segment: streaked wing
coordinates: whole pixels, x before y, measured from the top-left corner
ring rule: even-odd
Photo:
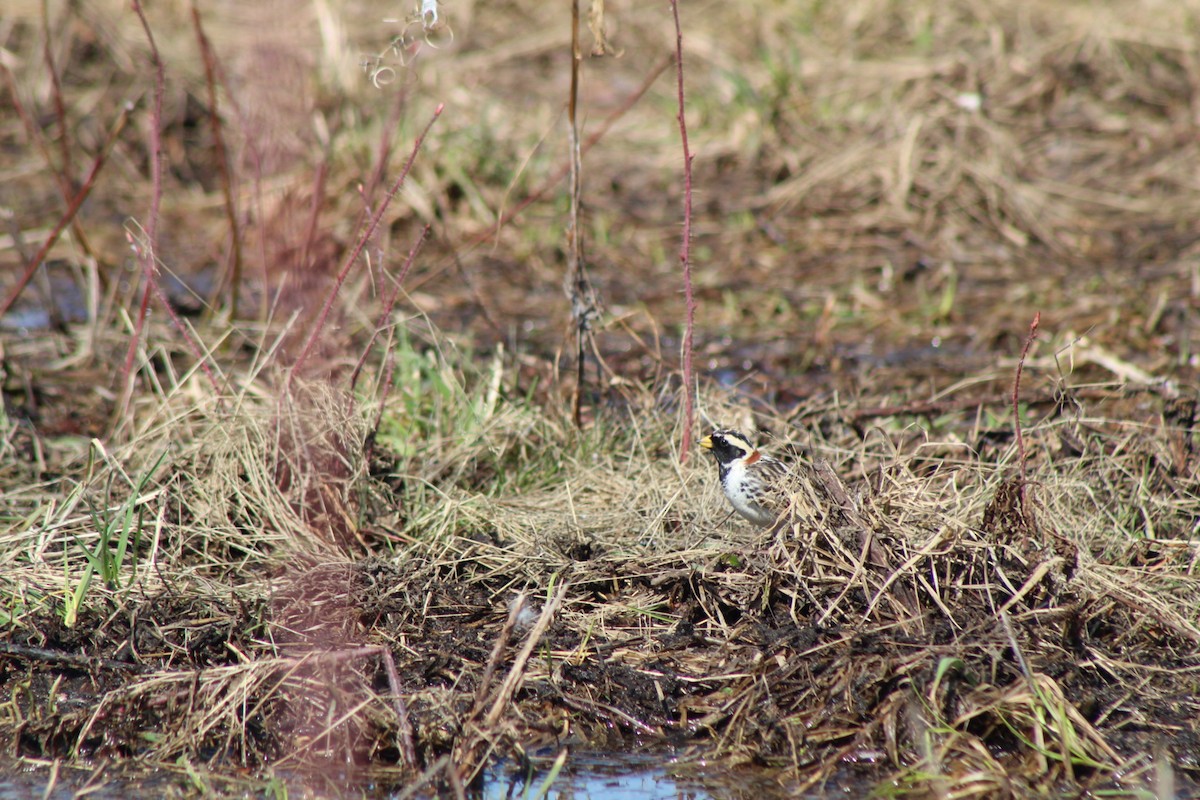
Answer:
[[[752,495],[756,503],[776,514],[782,513],[788,502],[787,486],[789,482],[789,466],[775,459],[763,456],[748,469],[755,479]]]

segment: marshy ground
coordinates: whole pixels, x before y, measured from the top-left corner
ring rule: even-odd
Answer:
[[[678,254],[684,196],[670,6],[607,2],[603,49],[586,26],[580,95],[582,239],[597,311],[580,386],[564,272],[571,4],[443,2],[433,17],[375,3],[157,4],[140,17],[124,3],[18,3],[0,26],[6,114],[0,115],[0,298],[5,310],[0,336],[0,738],[13,769],[169,769],[185,792],[273,791],[284,774],[330,794],[369,773],[380,785],[464,794],[485,764],[536,750],[664,748],[726,766],[786,794],[854,776],[889,794],[940,797],[1188,794],[1200,774],[1200,561],[1195,324],[1200,303],[1200,68],[1188,4],[797,2],[683,5],[685,102],[694,173],[695,386],[680,378],[686,302]],[[746,430],[781,459],[825,465],[794,511],[766,532],[729,517],[711,462],[680,447],[711,423]],[[411,172],[367,239],[362,233],[414,151]],[[686,429],[683,393],[694,392],[700,418]],[[159,111],[154,50],[163,65]]]

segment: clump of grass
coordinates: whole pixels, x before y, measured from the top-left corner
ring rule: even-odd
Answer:
[[[95,507],[87,496],[88,484],[94,473],[96,455],[109,459],[101,442],[93,440],[84,472],[84,480],[68,498],[64,508],[70,513],[82,497],[88,505],[91,527],[96,533],[95,543],[91,546],[72,532],[75,543],[85,562],[82,571],[74,576],[69,566],[73,552],[69,549],[63,552],[64,574],[63,622],[68,627],[75,626],[78,610],[94,578],[98,576],[108,590],[122,589],[122,572],[131,572],[124,581],[127,590],[135,580],[142,537],[148,527],[145,512],[147,505],[154,500],[154,493],[144,494],[144,490],[154,477],[166,456],[165,451],[135,479],[130,479],[115,462],[108,474],[109,480],[122,479],[126,482],[123,501],[115,507]],[[152,544],[148,559],[153,561],[156,549]],[[111,484],[105,494],[111,492]],[[127,554],[131,560],[126,564]]]
[[[414,321],[388,328],[400,278],[377,316],[367,313],[386,239],[439,208],[443,252],[415,268],[413,304],[493,318],[528,320],[553,331],[543,299],[558,294],[557,256],[536,229],[495,231],[496,269],[483,272],[475,243],[441,262],[461,231],[500,217],[512,164],[486,168],[490,153],[459,153],[468,170],[416,164],[411,211],[386,226],[371,191],[321,192],[359,179],[320,173],[299,241],[273,236],[314,181],[282,144],[269,158],[246,229],[235,224],[231,186],[209,196],[154,185],[197,237],[259,236],[262,308],[285,272],[310,269],[278,315],[326,300],[320,322],[211,324],[183,348],[181,320],[131,339],[123,314],[138,292],[118,277],[122,254],[77,269],[92,282],[87,332],[75,339],[20,340],[4,354],[19,366],[6,399],[62,391],[26,418],[91,401],[101,421],[114,411],[102,380],[79,369],[129,351],[138,389],[102,451],[88,435],[46,436],[3,415],[0,588],[8,703],[0,705],[0,735],[27,757],[122,758],[202,775],[195,765],[393,765],[399,781],[444,779],[453,790],[491,757],[566,739],[609,745],[681,741],[706,758],[760,766],[802,789],[857,760],[910,795],[1015,796],[1061,791],[1139,791],[1152,753],[1155,787],[1173,785],[1171,748],[1195,741],[1197,633],[1195,417],[1177,387],[1094,346],[1086,379],[1046,360],[1031,366],[1022,404],[1003,389],[1031,300],[1048,285],[1059,336],[1099,323],[1136,353],[1170,349],[1168,365],[1186,373],[1186,231],[1195,207],[1177,165],[1195,162],[1171,121],[1187,118],[1188,50],[1111,24],[1124,10],[1057,34],[1058,9],[959,6],[912,16],[907,6],[872,0],[844,9],[718,7],[684,23],[748,35],[701,37],[689,66],[734,84],[732,102],[690,93],[698,183],[723,187],[697,215],[697,293],[711,361],[772,366],[789,414],[702,385],[699,399],[714,420],[771,430],[806,467],[793,512],[769,533],[729,521],[709,463],[679,464],[678,388],[657,321],[678,318],[677,281],[658,286],[664,220],[644,220],[665,193],[659,163],[677,164],[676,144],[593,153],[594,201],[610,230],[611,263],[647,265],[627,287],[618,269],[601,270],[610,288],[654,309],[598,322],[597,348],[629,345],[622,368],[656,374],[657,382],[613,376],[577,429],[544,334],[515,354],[454,344],[431,323],[421,340]],[[518,19],[512,48],[486,51],[412,79],[424,89],[469,74],[486,93],[498,64],[515,63],[522,96],[554,92],[553,38],[538,41]],[[1126,305],[1061,296],[1061,275],[1105,257],[1121,276],[1147,257],[1160,300]],[[890,347],[952,335],[983,345],[959,366],[889,372]],[[511,154],[538,137],[524,115],[505,115],[490,133]],[[805,58],[745,50],[779,41],[778,17],[793,11]],[[662,109],[626,106],[633,137],[654,146]],[[369,222],[363,233],[317,230],[322,203]],[[363,353],[369,392],[348,387],[338,354]],[[124,218],[128,187],[96,183],[97,204]],[[446,108],[461,120],[484,101],[460,91]],[[162,226],[157,251],[163,265],[185,249]],[[1115,283],[1097,269],[1079,283],[1096,294]],[[154,127],[194,129],[167,108]],[[1146,257],[1143,230],[1170,241]],[[361,112],[325,107],[325,126]],[[370,275],[337,251],[370,255]],[[391,331],[395,340],[376,350],[361,340]],[[361,135],[333,130],[322,150]],[[60,210],[43,227],[80,224]],[[649,66],[632,98],[652,90]],[[1100,369],[1130,384],[1093,381]],[[127,175],[139,165],[115,147]],[[520,17],[518,4],[486,9]]]
[[[1168,467],[1148,459],[1170,430],[1143,426],[1133,448],[1123,423],[1095,413],[1027,425],[1029,510],[1020,513],[1012,486],[1016,446],[927,463],[928,442],[905,447],[834,424],[811,429],[801,457],[804,502],[772,532],[729,521],[710,463],[677,461],[678,419],[656,394],[626,387],[624,399],[578,431],[568,409],[520,391],[503,355],[481,360],[443,340],[423,351],[408,332],[391,344],[397,366],[369,463],[370,402],[327,386],[297,382],[282,399],[257,380],[224,402],[190,401],[184,387],[211,386],[191,376],[165,389],[130,445],[83,463],[74,512],[5,530],[6,576],[22,576],[8,603],[10,641],[63,647],[67,635],[45,625],[70,609],[76,637],[107,681],[97,705],[36,722],[14,705],[0,726],[22,725],[40,746],[68,757],[95,756],[102,738],[151,763],[178,758],[309,764],[341,752],[366,761],[398,761],[400,719],[409,720],[415,765],[433,765],[447,753],[465,777],[487,756],[542,742],[549,719],[564,713],[579,736],[685,737],[710,754],[820,780],[842,759],[880,752],[911,791],[937,786],[969,797],[1112,779],[1140,756],[1110,740],[1125,712],[1102,698],[1136,684],[1145,708],[1178,700],[1178,679],[1158,668],[1165,656],[1186,668],[1200,652],[1194,609],[1200,593],[1179,540],[1147,538],[1143,529],[1097,512],[1131,504],[1159,508],[1157,530],[1183,530],[1198,509],[1169,488]],[[62,603],[95,558],[116,557],[126,547],[112,583],[97,579]],[[520,594],[544,620],[531,645],[509,604]],[[1078,441],[1086,426],[1092,454],[1042,459],[1066,433]],[[716,420],[745,419],[728,397],[705,392],[702,404]],[[394,662],[398,697],[378,688],[384,651]],[[93,542],[65,583],[61,555]],[[794,435],[784,420],[758,415],[759,425]],[[151,671],[135,681],[109,662]],[[153,621],[152,645],[133,620]]]

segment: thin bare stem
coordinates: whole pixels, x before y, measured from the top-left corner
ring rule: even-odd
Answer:
[[[506,677],[496,689],[491,688],[497,670],[507,649],[513,633],[519,626],[525,602],[523,594],[510,606],[508,617],[496,640],[467,718],[466,734],[455,744],[454,771],[468,783],[474,780],[486,762],[486,753],[495,746],[494,730],[525,679],[527,666],[533,652],[564,602],[569,585],[561,583],[541,611],[535,623],[531,626],[521,647],[515,655]]]
[[[401,690],[401,683],[392,653],[387,648],[380,646],[379,650],[385,670],[392,695],[393,708],[397,718],[397,734],[401,765],[409,769],[415,769],[418,764],[414,746],[412,725]]]
[[[253,173],[253,215],[260,220],[264,218],[263,179],[263,167],[261,153],[255,142],[251,126],[242,108],[237,103],[229,81],[222,68],[221,62],[214,58],[210,64],[216,81],[224,88],[225,96],[229,98],[228,108],[237,121]],[[270,286],[266,245],[267,226],[258,224],[256,241],[260,279],[263,286]],[[264,322],[270,314],[270,293],[265,291],[260,293],[259,319]],[[217,293],[223,290],[218,286]]]
[[[27,265],[23,274],[0,305],[0,316],[4,315],[16,301],[63,231],[74,219],[79,209],[92,191],[99,173],[111,151],[113,145],[128,119],[128,115],[133,106],[129,103],[122,110],[115,123],[109,131],[103,147],[94,160],[81,188],[71,197],[67,208],[38,251]]]
[[[696,307],[691,276],[690,249],[692,210],[692,157],[689,147],[686,123],[682,37],[677,0],[670,0],[676,35],[676,62],[678,117],[684,161],[684,196],[683,227],[680,256],[684,285],[686,309],[685,330],[682,346],[684,407],[683,436],[680,452],[681,462],[686,462],[690,448],[694,418],[693,377],[693,353],[694,323]]]
[[[131,378],[132,367],[144,326],[157,269],[157,231],[162,192],[162,155],[161,128],[163,95],[165,90],[165,77],[164,68],[152,32],[139,1],[132,0],[132,7],[141,22],[148,42],[155,75],[150,132],[150,164],[152,187],[151,204],[145,229],[146,235],[145,245],[141,249],[142,264],[145,284],[140,306],[121,372],[121,398],[114,421],[123,415],[132,391]]]
[[[363,193],[366,198],[372,197],[384,178],[384,172],[391,156],[392,146],[392,132],[398,129],[401,117],[407,105],[407,89],[403,86],[397,94],[396,100],[391,107],[386,125],[381,130],[376,159],[376,165],[366,185]]]
[[[327,320],[333,304],[352,267],[356,263],[364,248],[371,239],[389,205],[401,189],[409,173],[426,136],[444,109],[444,104],[438,104],[429,122],[416,140],[405,166],[381,204],[371,217],[365,229],[359,236],[355,246],[347,258],[337,276],[334,286],[324,304],[317,321],[305,342],[285,381],[284,395],[310,354]]]
[[[213,137],[213,147],[222,189],[226,220],[231,238],[231,260],[226,279],[230,287],[230,317],[237,318],[240,287],[242,280],[242,242],[233,190],[233,181],[228,161],[228,156],[218,109],[218,97],[216,89],[216,58],[209,40],[203,29],[200,13],[193,0],[191,7],[191,15],[204,66],[209,108],[209,119]],[[216,297],[210,299],[215,304]]]
[[[318,166],[313,182],[312,194],[302,250],[298,264],[301,269],[309,269],[309,259],[313,244],[316,238],[320,217],[320,213],[328,176],[328,160],[326,159]]]
[[[1036,338],[1040,320],[1040,312],[1036,312],[1031,324],[1016,367],[1011,399],[1014,422],[1014,430],[1018,453],[1018,465],[1019,475],[1018,498],[1021,516],[1027,526],[1033,528],[1037,525],[1028,502],[1026,458],[1026,453],[1019,409],[1020,384],[1024,365],[1032,344]]]
[[[575,340],[576,376],[572,405],[572,418],[577,428],[582,428],[582,400],[586,376],[585,341],[594,307],[590,300],[589,286],[584,268],[579,220],[581,158],[578,134],[577,112],[580,62],[582,57],[579,36],[579,1],[572,0],[572,17],[571,40],[572,54],[568,112],[568,160],[569,216],[567,230],[565,292],[571,304]]]
[[[1032,344],[1036,338],[1040,320],[1040,312],[1036,312],[1032,321],[1016,367],[1011,399],[1011,403],[1014,416],[1014,425],[1015,437],[1018,449],[1018,464],[1020,479],[1023,485],[1026,479],[1026,454],[1018,404],[1023,367]]]
[[[496,694],[493,704],[484,720],[484,724],[489,727],[494,726],[498,721],[525,677],[525,667],[535,647],[553,620],[566,595],[569,584],[563,583],[544,607],[540,615],[530,631],[522,647],[516,655],[509,673]]]
[[[141,260],[145,284],[138,314],[121,373],[120,399],[114,411],[113,429],[124,415],[132,395],[132,369],[137,349],[142,338],[151,295],[160,302],[191,353],[216,390],[220,391],[220,384],[208,363],[205,355],[175,311],[157,279],[157,234],[162,195],[162,142],[161,137],[163,96],[165,92],[165,70],[151,29],[139,1],[133,0],[132,7],[140,20],[150,48],[151,58],[155,68],[155,86],[151,117],[150,143],[152,190],[150,211],[145,229],[146,235],[144,242],[135,243]]]
[[[586,155],[631,108],[641,99],[671,62],[672,58],[668,56],[662,59],[647,75],[642,84],[605,118],[596,131],[584,140],[580,148],[580,155]],[[468,242],[468,248],[497,235],[502,228],[511,222],[530,205],[542,198],[562,181],[570,172],[570,160],[533,191],[498,219],[495,226],[477,235]]]
[[[492,680],[505,652],[512,634],[521,618],[527,602],[523,591],[510,603],[508,616],[497,637],[477,688],[474,701],[469,716],[472,720],[477,719],[482,712],[491,688]]]
[[[9,88],[14,108],[19,116],[31,142],[37,147],[49,171],[53,175],[63,200],[69,206],[76,194],[72,174],[74,170],[66,166],[57,168],[44,135],[26,105],[22,102],[15,77],[4,64],[0,62],[0,70]],[[73,217],[68,221],[81,250],[91,258],[100,261],[81,223]],[[65,106],[60,95],[61,87],[56,76],[50,87],[55,94],[55,107],[64,109],[61,113],[65,114]],[[134,100],[126,104],[126,112],[134,105]],[[105,144],[103,149],[110,149],[111,140]],[[67,135],[64,131],[62,135],[64,142]],[[48,68],[53,71],[54,67],[48,63]],[[104,279],[103,271],[100,278]]]
[[[384,386],[369,435],[367,451],[371,452],[379,430],[386,405],[388,395],[393,384],[396,361],[394,348],[390,348],[387,352],[387,356],[384,363],[384,369],[381,378],[381,385]]]
[[[44,35],[43,48],[43,57],[51,82],[51,94],[54,104],[56,120],[59,129],[60,167],[59,173],[64,184],[70,185],[73,173],[71,155],[70,129],[67,123],[65,104],[63,98],[61,84],[51,45],[51,34],[49,20],[48,3],[43,0],[41,8]]]
[[[350,384],[352,389],[356,386],[359,376],[372,347],[380,332],[385,328],[387,319],[391,314],[399,293],[404,281],[414,262],[416,255],[420,250],[430,231],[430,225],[426,224],[412,247],[402,268],[393,286],[385,298],[382,310],[374,329],[353,372]]]

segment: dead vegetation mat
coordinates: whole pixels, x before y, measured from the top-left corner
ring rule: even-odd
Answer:
[[[759,416],[761,427],[800,440],[792,509],[773,529],[760,531],[728,518],[709,463],[679,465],[671,445],[678,433],[654,402],[613,412],[580,434],[545,408],[533,434],[558,471],[529,488],[488,497],[462,475],[430,482],[416,462],[370,452],[366,417],[349,398],[312,387],[287,404],[263,397],[181,410],[167,402],[136,445],[108,455],[70,494],[93,508],[14,525],[37,502],[33,493],[6,497],[3,583],[19,602],[0,648],[0,729],[10,753],[73,760],[125,758],[316,769],[322,764],[391,765],[404,780],[432,768],[440,780],[469,781],[485,762],[546,746],[670,745],[729,762],[774,768],[783,783],[813,785],[850,763],[922,793],[953,787],[958,796],[1021,796],[1040,787],[1136,790],[1157,760],[1187,775],[1196,768],[1200,637],[1194,525],[1199,514],[1193,454],[1176,448],[1179,430],[1163,422],[1134,425],[1088,412],[1048,417],[1024,432],[1026,475],[1022,480],[1011,441],[931,465],[900,437],[861,434],[830,416],[809,431]],[[135,508],[146,524],[129,563],[108,583],[95,583],[67,625],[61,586],[81,579],[79,548],[94,547],[104,508]],[[511,428],[484,426],[471,452],[504,450],[520,437]],[[138,494],[113,487],[146,469]],[[709,413],[738,414],[712,397]]]
[[[425,222],[442,222],[405,284],[404,308],[477,342],[505,340],[509,352],[456,425],[387,428],[405,406],[398,388],[378,425],[372,398],[308,386],[281,392],[282,337],[239,330],[232,340],[255,368],[198,386],[196,359],[169,329],[147,333],[127,424],[108,439],[114,369],[124,358],[140,291],[126,264],[153,189],[143,134],[153,122],[143,100],[78,218],[77,245],[60,242],[48,254],[52,282],[19,300],[52,307],[65,285],[90,299],[54,333],[3,341],[5,428],[0,444],[0,739],[13,755],[86,764],[111,759],[304,770],[316,780],[349,768],[392,766],[399,781],[468,782],[488,760],[548,745],[671,745],[725,763],[770,767],[792,790],[855,768],[910,793],[960,797],[1145,790],[1195,778],[1200,661],[1194,322],[1198,299],[1195,11],[1189,4],[862,3],[737,4],[684,11],[689,117],[695,144],[697,352],[714,380],[738,384],[748,394],[703,393],[711,420],[758,431],[801,468],[792,512],[769,532],[729,519],[709,463],[679,464],[673,328],[683,314],[676,258],[680,158],[672,80],[637,91],[672,45],[659,6],[613,3],[623,57],[588,62],[595,118],[616,124],[587,156],[585,206],[595,229],[593,278],[610,312],[597,322],[598,348],[616,372],[660,391],[629,391],[574,431],[547,366],[570,312],[562,297],[560,157],[566,27],[541,24],[545,3],[443,4],[458,43],[384,96],[359,73],[360,52],[385,50],[393,32],[363,13],[350,40],[300,13],[286,26],[267,5],[243,18],[203,9],[234,87],[220,103],[230,147],[267,188],[266,201],[243,200],[249,298],[281,297],[279,316],[318,306],[362,211],[365,152],[401,148],[438,101],[448,109],[421,152],[383,251],[393,263]],[[26,111],[0,117],[11,228],[0,282],[7,297],[34,244],[63,217],[52,170],[73,184],[126,104],[153,93],[144,30],[110,1],[42,16],[45,4],[17,2],[4,35],[8,98]],[[157,255],[182,282],[212,274],[222,242],[239,238],[222,209],[201,60],[182,4],[151,12],[171,88],[159,126],[171,157]],[[1022,442],[1006,401],[1013,358],[1033,309],[1043,310],[1055,356],[1029,359]],[[360,354],[354,333],[375,332],[369,277],[343,289],[345,339],[320,343],[330,362]],[[421,351],[400,369],[418,405],[438,376]],[[495,223],[543,183],[545,196],[507,226]],[[227,353],[213,336],[203,358],[214,370]],[[198,284],[180,313],[221,292]],[[531,374],[554,389],[530,404]]]

